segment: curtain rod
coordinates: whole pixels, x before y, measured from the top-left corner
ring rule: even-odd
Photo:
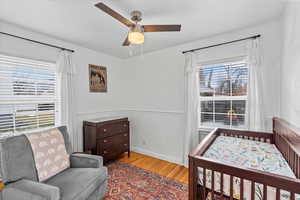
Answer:
[[[12,37],[24,40],[35,43],[47,46],[54,48],[60,49],[64,51],[68,51],[74,53],[75,51],[71,49],[66,48],[54,45],[47,43],[42,42],[34,40],[19,36],[11,34],[4,32],[0,32],[0,34],[1,34]]]
[[[261,35],[257,35],[253,36],[240,39],[227,42],[217,44],[204,47],[193,49],[181,52],[184,54],[190,52],[192,52],[205,49],[215,47],[224,45],[233,43],[237,42],[251,39],[255,39],[261,37]]]

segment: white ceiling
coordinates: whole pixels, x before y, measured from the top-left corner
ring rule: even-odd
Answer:
[[[131,11],[138,9],[144,13],[142,24],[182,24],[182,30],[180,33],[176,32],[164,33],[146,33],[146,41],[143,47],[144,52],[152,51],[184,43],[212,35],[225,32],[265,22],[279,16],[283,9],[283,4],[281,0],[103,0],[104,3],[128,18]],[[22,26],[38,32],[53,36],[57,38],[77,44],[118,57],[123,58],[129,57],[129,48],[120,46],[125,38],[128,30],[125,26],[96,8],[94,4],[100,1],[94,0],[0,0],[0,20]]]

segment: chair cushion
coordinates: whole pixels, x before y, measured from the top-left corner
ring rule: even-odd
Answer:
[[[108,176],[107,167],[103,167],[101,168],[70,168],[51,178],[44,183],[55,186],[60,188],[61,196],[61,200],[85,200],[98,188],[107,180]]]
[[[69,136],[69,132],[68,134],[67,127],[65,126],[62,126],[58,127],[58,128],[62,134],[64,138],[65,142],[66,149],[68,154],[71,154],[72,152],[72,147],[71,142]]]
[[[22,179],[26,179],[34,181],[37,181],[38,177],[37,176],[33,154],[30,143],[24,134],[19,136],[9,137],[0,139],[0,178],[3,182],[7,183],[16,181]]]

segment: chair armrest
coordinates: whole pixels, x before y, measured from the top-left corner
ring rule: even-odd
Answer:
[[[76,153],[77,154],[71,154],[70,159],[71,164],[71,168],[99,168],[103,166],[103,158],[100,156],[84,154],[80,154]]]
[[[22,180],[6,185],[2,192],[2,194],[3,200],[21,199],[24,200],[60,200],[60,191],[58,187],[53,186],[42,183],[32,181],[28,180]]]

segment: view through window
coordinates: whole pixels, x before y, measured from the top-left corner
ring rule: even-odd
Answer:
[[[200,119],[200,127],[209,128],[213,127],[236,128],[247,128],[247,122],[246,116],[247,112],[247,98],[248,76],[248,68],[246,62],[243,60],[234,62],[222,63],[218,64],[201,66],[199,74],[200,86],[200,104],[201,108]]]
[[[19,58],[0,55],[0,136],[3,135],[37,129],[55,126],[58,121],[58,100],[56,86],[56,73],[55,64]]]

